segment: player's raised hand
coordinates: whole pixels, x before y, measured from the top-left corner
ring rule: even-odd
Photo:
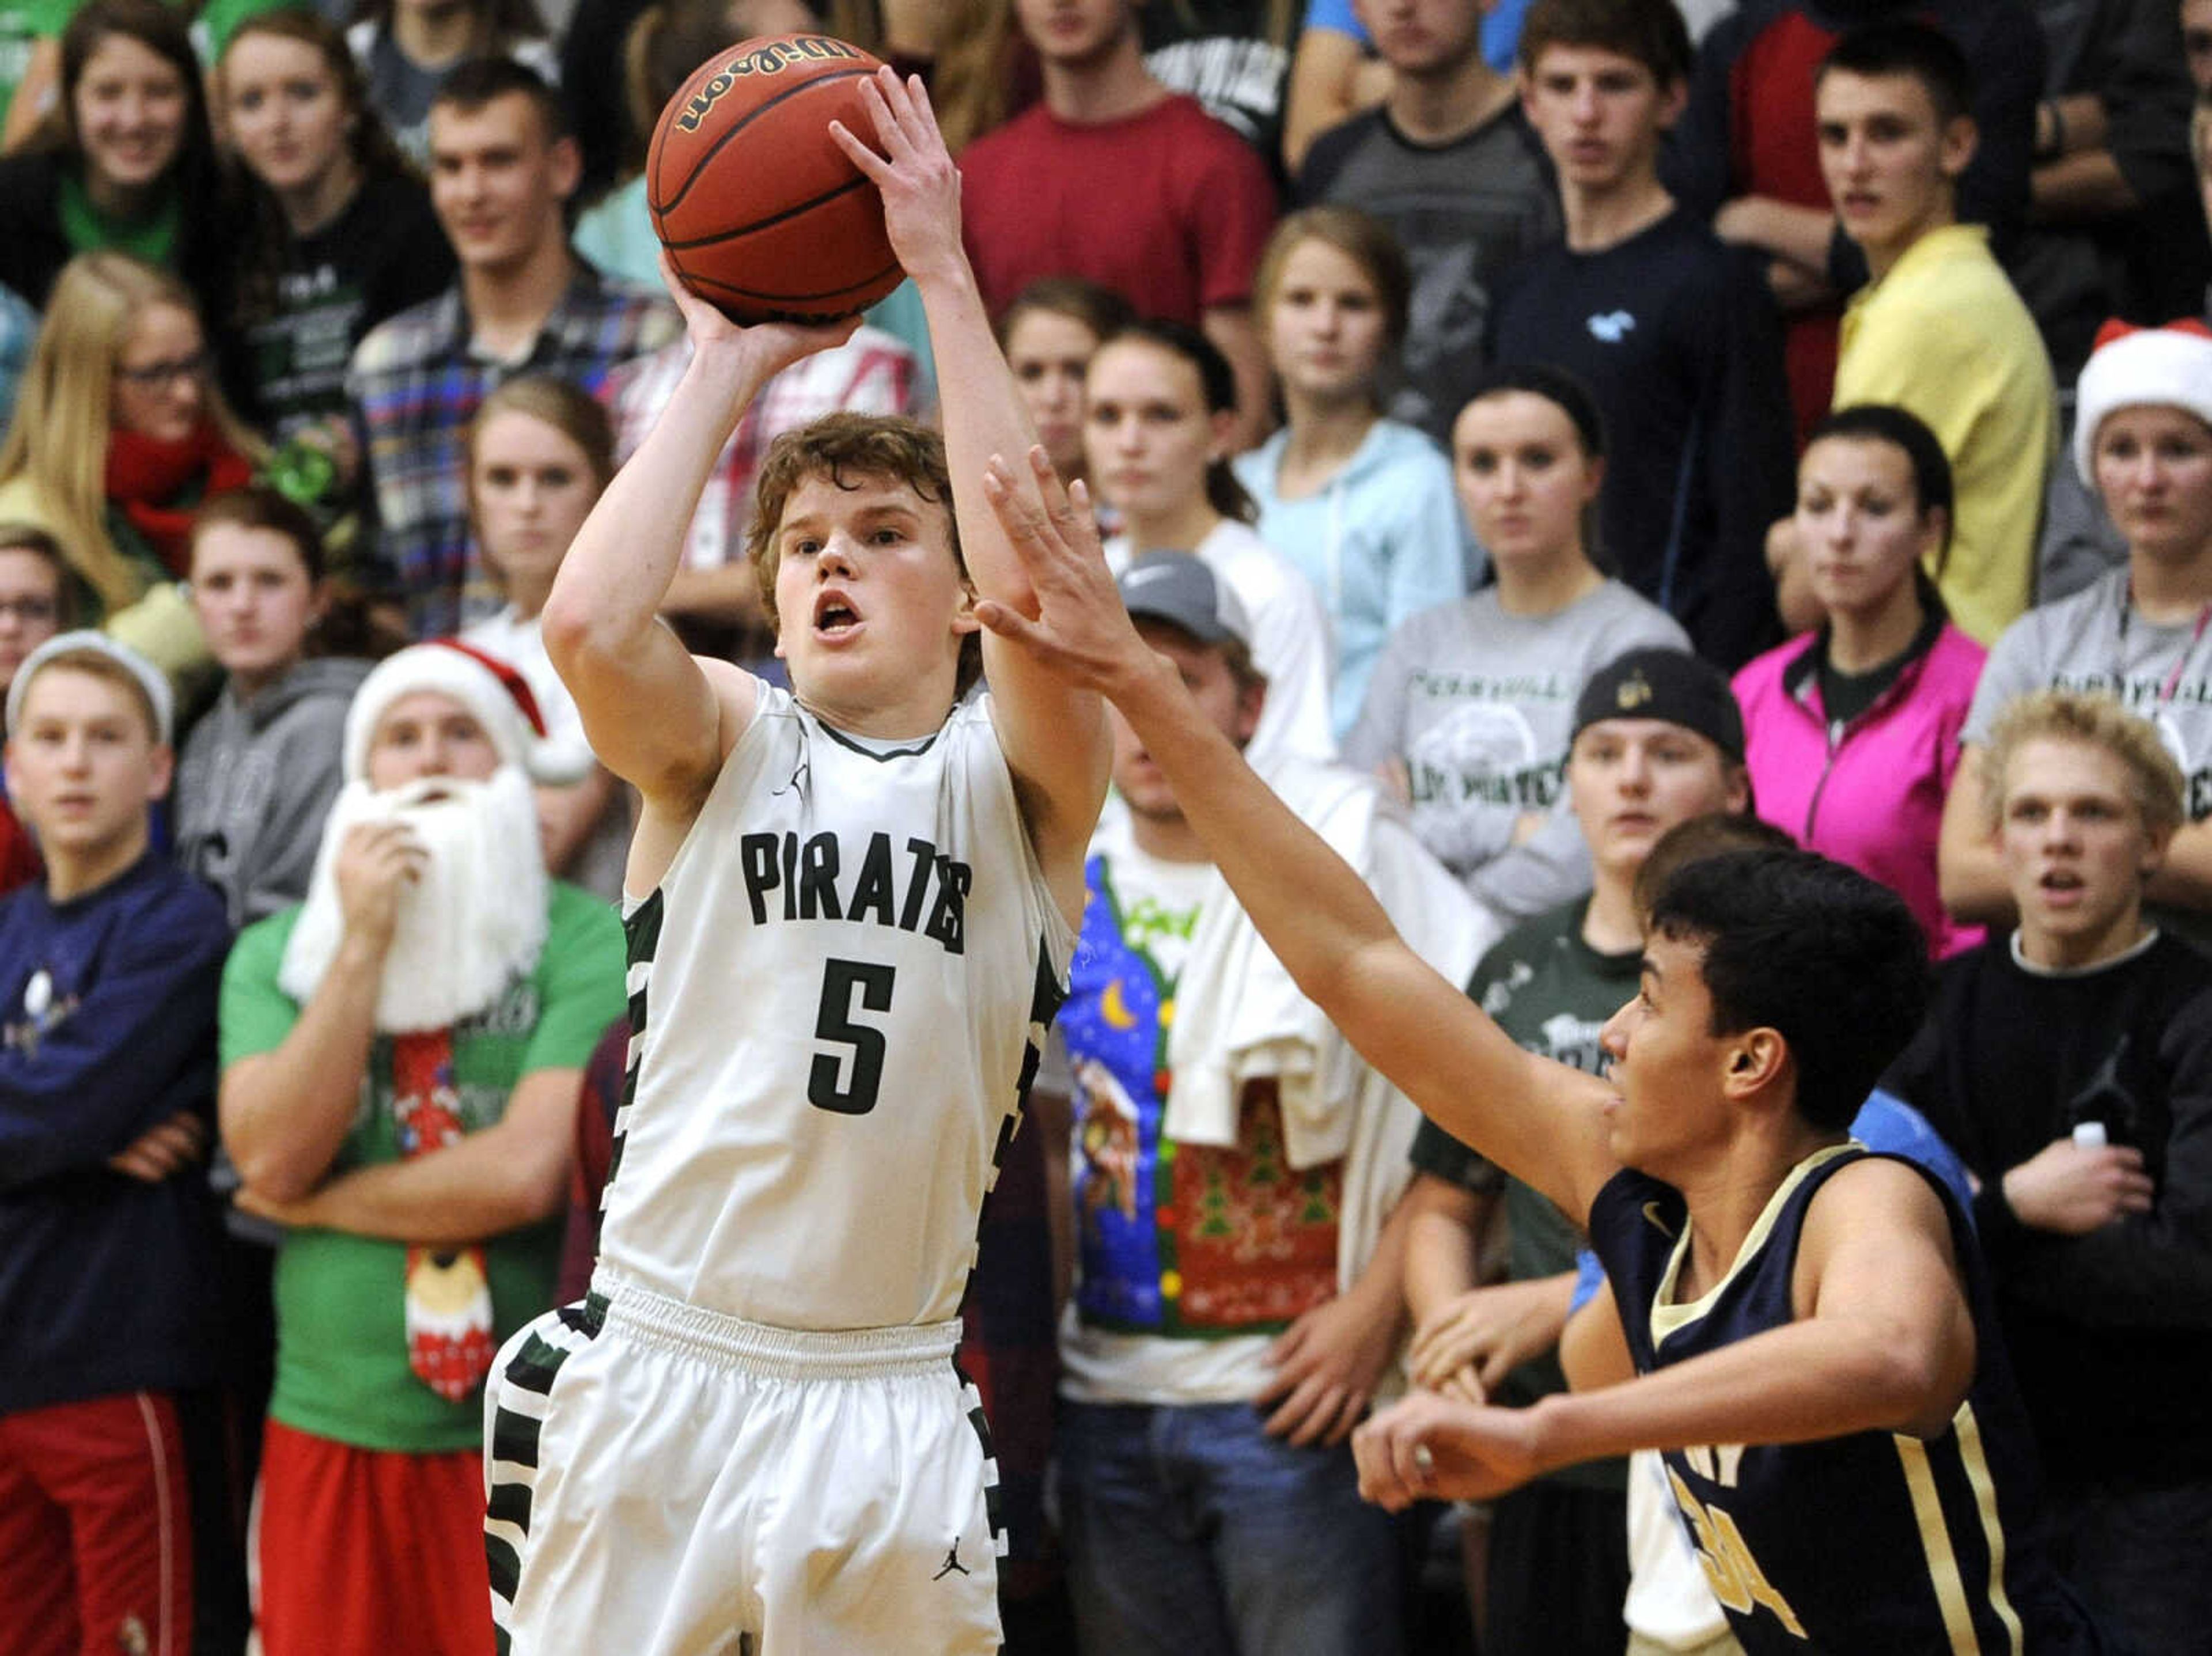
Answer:
[[[830,136],[877,188],[884,202],[885,229],[893,250],[908,274],[917,278],[966,267],[961,234],[960,177],[937,124],[927,93],[918,76],[903,81],[887,65],[861,83],[860,93],[874,129],[875,148],[838,122],[830,124]]]
[[[1534,1410],[1473,1406],[1432,1392],[1416,1392],[1378,1414],[1355,1431],[1352,1441],[1361,1496],[1395,1513],[1420,1499],[1489,1500],[1550,1469],[1539,1456]]]
[[[985,627],[1071,683],[1108,693],[1159,659],[1135,632],[1108,568],[1084,484],[1063,486],[1042,446],[1033,446],[1026,458],[1036,494],[1018,487],[1014,470],[1002,456],[991,457],[982,488],[1027,577],[1034,610],[1029,615],[991,599],[980,600],[974,613]]]
[[[734,387],[750,397],[769,377],[811,354],[846,343],[860,323],[857,316],[826,324],[759,323],[746,327],[733,321],[713,304],[691,292],[680,279],[665,247],[658,255],[662,280],[684,322],[696,361],[703,371],[726,376]]]

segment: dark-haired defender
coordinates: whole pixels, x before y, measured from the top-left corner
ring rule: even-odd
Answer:
[[[1528,1054],[1407,949],[1355,877],[1280,805],[1195,711],[1172,668],[1146,651],[1119,608],[1079,512],[1042,514],[1002,489],[994,493],[1042,610],[1034,621],[987,602],[984,624],[1071,680],[1103,691],[1145,744],[1250,916],[1307,995],[1434,1120],[1587,1223],[1608,1271],[1638,1378],[1516,1410],[1417,1396],[1364,1427],[1357,1442],[1366,1492],[1394,1508],[1423,1495],[1487,1497],[1560,1465],[1647,1447],[1666,1451],[1678,1504],[1700,1538],[1709,1576],[1750,1651],[2094,1650],[2095,1635],[2049,1568],[2036,1534],[2038,1492],[2018,1404],[1984,1307],[1978,1256],[1965,1220],[1917,1169],[1851,1146],[1844,1130],[1883,1066],[1913,1032],[1924,998],[1923,942],[1901,901],[1849,870],[1803,852],[1760,852],[1711,859],[1678,874],[1654,912],[1638,997],[1607,1024],[1608,1082]]]
[[[964,696],[978,666],[975,593],[1027,604],[1021,569],[979,493],[988,455],[1030,440],[960,244],[959,181],[925,100],[887,73],[863,84],[883,155],[830,129],[883,193],[892,246],[923,295],[943,386],[944,440],[908,421],[837,414],[779,438],[762,467],[751,546],[793,694],[720,661],[694,659],[655,618],[704,480],[748,401],[770,374],[851,330],[733,325],[679,291],[695,351],[661,418],[577,534],[542,613],[545,642],[603,761],[644,798],[627,870],[632,1041],[592,1295],[526,1330],[503,1354],[490,1442],[488,1548],[500,1626],[514,1653],[983,1655],[998,1650],[996,1481],[976,1400],[951,1362],[981,1202],[1065,984],[1084,900],[1083,855],[1106,787],[1107,732],[1100,704],[990,640],[990,695]]]

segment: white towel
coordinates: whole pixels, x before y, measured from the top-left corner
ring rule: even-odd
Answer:
[[[1231,1147],[1237,1142],[1240,1089],[1247,1081],[1270,1077],[1277,1082],[1287,1162],[1295,1170],[1344,1160],[1344,1208],[1340,1222],[1340,1279],[1347,1286],[1369,1259],[1380,1228],[1409,1180],[1407,1154],[1419,1117],[1413,1105],[1363,1060],[1318,1006],[1306,998],[1222,881],[1205,901],[1179,980],[1168,1052],[1172,1081],[1162,1130],[1178,1142]],[[1462,985],[1472,973],[1481,933],[1479,913],[1464,888],[1425,851],[1366,777],[1344,768],[1285,758],[1265,773],[1279,796],[1363,877],[1415,952],[1452,982]]]
[[[1241,1089],[1251,1079],[1273,1078],[1278,1086],[1288,1164],[1296,1171],[1342,1158],[1351,1143],[1360,1060],[1321,1010],[1306,998],[1218,876],[1203,904],[1179,981],[1167,1050],[1172,1081],[1162,1129],[1176,1142],[1232,1149],[1237,1142]],[[1368,779],[1347,769],[1287,759],[1270,767],[1266,778],[1284,802],[1364,877],[1378,792]]]

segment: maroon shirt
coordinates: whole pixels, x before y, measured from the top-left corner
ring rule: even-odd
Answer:
[[[966,240],[987,307],[995,317],[1029,282],[1049,276],[1081,276],[1115,290],[1144,315],[1197,325],[1206,311],[1249,304],[1257,262],[1275,221],[1276,195],[1263,163],[1249,145],[1187,95],[1170,95],[1132,117],[1087,125],[1067,123],[1039,104],[968,147],[960,157]]]

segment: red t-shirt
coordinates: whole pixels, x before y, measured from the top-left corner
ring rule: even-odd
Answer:
[[[1818,66],[1838,37],[1793,9],[1781,15],[1750,43],[1733,66],[1731,79],[1733,176],[1740,181],[1738,193],[1759,195],[1826,212],[1832,206],[1819,162],[1814,81]],[[1840,301],[1785,317],[1785,363],[1799,439],[1830,411],[1839,337]]]
[[[1197,325],[1206,310],[1248,304],[1258,259],[1275,221],[1274,186],[1252,148],[1189,97],[1172,94],[1132,117],[1080,125],[1061,120],[1040,104],[969,146],[960,157],[966,240],[987,306],[995,316],[1030,282],[1050,275],[1085,276],[1121,294],[1144,315]]]
[[[20,821],[4,796],[0,794],[0,895],[43,877],[43,862],[33,839]]]

